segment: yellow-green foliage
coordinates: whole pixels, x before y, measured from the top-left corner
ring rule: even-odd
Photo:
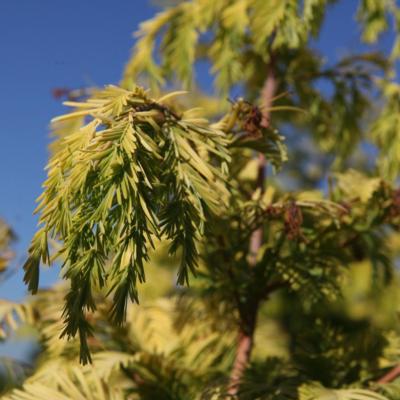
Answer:
[[[33,239],[25,267],[25,281],[35,296],[23,304],[1,303],[2,336],[7,339],[22,322],[35,328],[41,349],[31,374],[20,388],[8,392],[4,399],[138,399],[151,400],[226,399],[239,339],[254,335],[253,354],[242,374],[235,398],[277,400],[399,400],[399,381],[378,386],[379,378],[400,361],[399,340],[397,259],[399,254],[400,192],[394,185],[400,169],[399,88],[393,71],[399,52],[399,10],[394,0],[360,0],[357,17],[367,52],[344,56],[336,64],[326,63],[309,42],[317,37],[333,0],[179,0],[140,25],[132,57],[127,63],[121,84],[93,90],[81,101],[65,102],[73,111],[52,120],[54,138],[43,191],[38,200],[39,228]],[[62,278],[68,282],[48,290],[39,290],[40,263],[51,264],[60,259]],[[196,61],[207,60],[217,91],[205,96],[196,86]],[[395,39],[390,57],[375,51],[382,33],[391,29]],[[367,141],[380,152],[376,165],[360,146]],[[238,83],[242,97],[226,100],[226,96]],[[172,85],[191,89],[189,93],[165,91]],[[330,95],[321,90],[321,80],[332,87]],[[59,243],[53,252],[47,248],[50,241]],[[258,233],[262,243],[253,246]],[[204,105],[205,111],[190,108]]]
[[[358,15],[363,40],[369,44],[375,44],[384,32],[394,25],[396,35],[390,60],[372,48],[370,52],[358,55],[346,56],[334,67],[326,66],[322,57],[308,46],[310,38],[318,35],[330,3],[337,2],[324,0],[242,0],[230,1],[193,0],[179,2],[142,24],[136,34],[137,40],[132,56],[125,69],[122,83],[123,87],[131,87],[139,77],[156,90],[170,81],[185,87],[195,87],[194,65],[197,60],[207,60],[211,63],[210,74],[215,77],[215,87],[225,95],[234,84],[241,83],[250,99],[259,96],[263,78],[263,71],[267,71],[270,60],[279,59],[279,87],[290,92],[284,101],[301,107],[309,113],[302,115],[294,115],[296,125],[303,124],[325,152],[334,151],[340,162],[349,157],[368,131],[360,118],[367,116],[371,105],[365,91],[371,90],[375,84],[372,78],[383,74],[389,82],[393,79],[392,68],[398,56],[400,11],[394,0],[365,0],[359,2]],[[317,87],[320,80],[326,80],[333,88],[333,95],[329,98]],[[398,162],[392,157],[386,163],[393,168],[398,168]],[[384,150],[391,138],[385,136],[380,147]],[[390,103],[390,97],[384,90],[381,101]],[[282,118],[286,123],[293,117],[286,114]],[[162,37],[161,45],[157,45],[158,37]]]
[[[4,221],[0,220],[0,273],[5,271],[14,255],[10,247],[12,242],[15,238],[14,234],[11,229]]]
[[[143,23],[136,35],[138,39],[133,55],[125,70],[123,84],[128,86],[133,83],[139,74],[145,73],[154,85],[164,82],[163,76],[174,77],[187,86],[193,81],[193,65],[197,57],[209,57],[212,63],[212,72],[217,75],[216,84],[220,89],[227,90],[233,83],[244,79],[242,65],[242,49],[250,42],[257,54],[266,61],[269,59],[268,43],[271,37],[275,37],[272,47],[274,49],[284,48],[295,49],[305,44],[310,34],[318,34],[327,0],[306,0],[301,8],[297,0],[238,0],[234,1],[228,0],[213,1],[209,0],[194,0],[183,2],[160,13],[155,17]],[[163,38],[160,48],[162,59],[161,65],[157,65],[153,57],[156,39],[161,33]],[[216,38],[211,42],[200,42],[201,35],[211,29]]]

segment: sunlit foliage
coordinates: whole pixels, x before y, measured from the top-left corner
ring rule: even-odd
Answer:
[[[1,311],[5,339],[21,326],[33,326],[41,349],[29,376],[19,388],[6,392],[4,399],[155,399],[382,400],[400,399],[400,380],[381,378],[400,362],[399,279],[396,268],[400,247],[400,191],[396,186],[400,165],[399,89],[394,67],[399,56],[400,12],[394,0],[360,0],[357,17],[366,52],[345,56],[335,64],[326,62],[314,49],[310,39],[317,38],[335,0],[196,0],[176,1],[138,28],[136,44],[120,84],[91,90],[81,100],[65,102],[73,110],[51,121],[54,138],[42,193],[38,201],[39,228],[32,241],[24,268],[28,289],[36,295],[21,304],[6,303]],[[39,265],[60,263],[63,282],[50,290],[40,290]],[[203,95],[196,79],[196,67],[199,60],[208,62],[214,79],[214,94]],[[394,39],[390,55],[377,52],[380,36],[390,29]],[[226,100],[235,87],[242,97]],[[189,91],[170,91],[171,86]],[[202,104],[203,110],[190,108]]]

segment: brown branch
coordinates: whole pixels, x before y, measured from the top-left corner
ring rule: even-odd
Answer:
[[[236,398],[242,378],[250,359],[254,341],[254,333],[256,325],[259,303],[258,295],[245,303],[239,312],[241,319],[238,335],[238,341],[235,358],[230,376],[227,394],[232,398]],[[271,60],[268,66],[267,76],[261,93],[262,103],[262,127],[269,127],[270,110],[277,86],[275,72],[274,58],[271,53]],[[262,245],[263,237],[263,232],[262,225],[252,233],[250,238],[249,255],[249,265],[252,270],[256,266],[258,253]],[[267,163],[264,154],[258,155],[258,165],[257,188],[262,194],[265,189],[265,172]]]
[[[384,384],[389,383],[393,381],[398,377],[400,376],[400,364],[399,364],[394,367],[377,381],[378,384]]]
[[[80,99],[88,97],[92,94],[93,90],[92,88],[71,89],[66,87],[57,87],[52,89],[52,95],[54,99],[59,100],[63,98],[65,98],[68,100],[72,101],[76,101]]]
[[[262,102],[262,126],[266,128],[269,126],[270,110],[272,104],[272,100],[275,94],[277,84],[276,81],[274,59],[271,54],[271,61],[268,70],[267,77],[265,81],[264,86],[261,92]],[[253,233],[250,240],[250,258],[249,262],[250,266],[254,266],[257,261],[257,255],[262,243],[263,231],[262,227],[257,228]],[[259,154],[258,159],[258,165],[257,188],[261,190],[262,194],[265,190],[265,177],[266,171],[265,171],[267,163],[264,154]]]
[[[251,353],[254,343],[254,332],[255,330],[259,303],[258,299],[253,298],[253,302],[243,306],[240,312],[241,320],[239,327],[238,339],[235,358],[231,373],[227,392],[230,398],[236,398],[243,375],[250,359]]]

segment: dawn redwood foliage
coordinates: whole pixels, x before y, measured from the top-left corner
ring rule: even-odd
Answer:
[[[397,260],[400,248],[400,191],[396,186],[400,165],[400,89],[394,68],[400,55],[400,9],[394,0],[360,0],[355,23],[359,24],[363,52],[346,55],[336,63],[325,61],[313,45],[335,0],[194,0],[169,2],[165,9],[140,26],[133,53],[125,68],[120,84],[68,93],[70,112],[52,120],[54,139],[42,193],[38,200],[39,227],[33,239],[25,266],[25,282],[34,296],[22,304],[6,303],[0,308],[5,338],[22,322],[36,329],[42,352],[17,382],[21,387],[8,390],[3,399],[298,399],[302,400],[331,399],[400,399],[400,335]],[[40,264],[60,263],[64,282],[48,290],[39,290]],[[196,79],[200,61],[207,63],[214,78],[213,94],[203,94]],[[379,53],[380,36],[388,30],[394,39],[390,54]]]

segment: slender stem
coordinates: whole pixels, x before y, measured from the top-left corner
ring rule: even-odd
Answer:
[[[228,395],[233,398],[237,397],[238,390],[246,368],[249,362],[254,342],[254,333],[256,325],[260,298],[255,294],[243,307],[239,312],[240,316],[240,321],[235,359],[232,369],[228,386]],[[270,108],[275,94],[277,83],[276,81],[274,59],[271,54],[271,61],[268,67],[267,76],[261,93],[263,114],[262,127],[269,127]],[[263,237],[263,230],[261,226],[252,233],[250,238],[249,255],[249,265],[252,270],[256,266],[258,253],[262,245]],[[258,169],[257,186],[256,190],[260,190],[262,194],[265,189],[266,168],[267,162],[264,155],[260,154],[258,157]]]
[[[274,59],[271,54],[271,61],[268,70],[267,76],[261,93],[263,114],[262,112],[262,127],[269,127],[270,110],[276,89],[276,81]],[[257,255],[262,243],[263,232],[262,227],[257,228],[253,233],[250,240],[250,258],[249,263],[252,268],[257,263]],[[257,188],[263,193],[265,189],[266,167],[267,163],[264,154],[259,154],[258,159],[258,167]]]
[[[393,381],[398,377],[400,376],[400,364],[399,364],[394,367],[377,381],[377,383],[382,384],[389,383]]]
[[[258,306],[258,300],[252,305],[251,309],[245,310],[248,312],[241,313],[241,322],[239,328],[237,345],[235,358],[230,377],[230,381],[228,387],[228,395],[234,399],[237,395],[242,378],[249,361],[254,342],[254,333],[256,325]]]

